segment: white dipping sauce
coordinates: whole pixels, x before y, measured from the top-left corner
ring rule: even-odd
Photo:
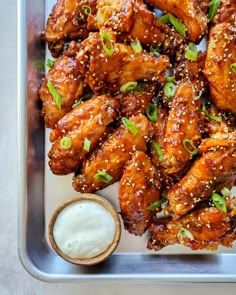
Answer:
[[[69,205],[62,210],[57,217],[54,225],[53,232],[54,239],[59,249],[65,254],[72,258],[92,258],[102,253],[110,246],[114,239],[115,233],[115,223],[113,218],[109,211],[101,205],[99,203],[87,200],[75,202]]]

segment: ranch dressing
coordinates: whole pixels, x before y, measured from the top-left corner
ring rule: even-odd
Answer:
[[[115,231],[115,223],[113,218],[109,211],[101,205],[99,203],[87,200],[82,200],[70,204],[61,211],[57,217],[54,225],[53,232],[54,239],[59,249],[65,254],[72,258],[92,258],[102,253],[110,246],[114,239]]]

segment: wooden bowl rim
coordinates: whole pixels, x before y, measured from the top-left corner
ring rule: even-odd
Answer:
[[[56,208],[53,213],[51,217],[49,222],[48,229],[49,240],[53,248],[57,254],[67,261],[79,265],[94,265],[99,263],[103,261],[109,257],[113,253],[117,247],[120,240],[121,232],[121,224],[119,216],[113,205],[106,199],[102,197],[95,194],[85,193],[81,193],[81,194],[71,198],[65,201]],[[94,257],[90,258],[72,258],[67,255],[60,250],[55,241],[53,234],[53,230],[55,222],[57,217],[64,208],[73,203],[78,202],[83,200],[92,201],[96,202],[103,206],[112,216],[114,220],[115,224],[115,233],[113,241],[109,247],[102,253]]]

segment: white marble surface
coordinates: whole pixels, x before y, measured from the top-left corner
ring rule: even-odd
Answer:
[[[1,84],[0,111],[1,109],[0,126],[1,141],[0,148],[0,185],[1,189],[0,224],[0,295],[40,295],[55,294],[59,295],[66,294],[84,294],[88,295],[101,294],[131,294],[140,295],[145,293],[153,294],[154,292],[160,294],[187,294],[191,293],[191,295],[208,293],[216,295],[225,294],[235,294],[236,290],[236,284],[217,284],[171,285],[129,285],[125,283],[117,285],[86,285],[50,284],[39,281],[33,278],[24,270],[19,261],[17,254],[17,209],[16,170],[17,160],[16,156],[17,146],[17,89],[16,85],[17,77],[17,62],[16,49],[17,45],[16,26],[16,1],[12,0],[2,0],[0,7],[0,28],[3,41],[0,48],[1,66],[0,82]]]

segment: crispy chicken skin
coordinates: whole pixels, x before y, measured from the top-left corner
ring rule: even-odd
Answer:
[[[85,77],[86,81],[92,90],[96,93],[103,91],[106,89],[114,94],[118,93],[121,86],[128,82],[147,80],[150,81],[157,81],[161,83],[165,81],[165,71],[170,65],[169,58],[164,55],[157,57],[155,57],[146,52],[135,53],[131,46],[126,45],[119,43],[115,43],[115,34],[109,30],[109,33],[106,29],[106,32],[111,38],[113,45],[114,51],[111,56],[107,55],[102,46],[101,38],[99,33],[90,33],[88,38],[83,42],[81,48],[76,57],[78,67]]]
[[[169,0],[164,1],[162,0],[146,0],[145,2],[153,6],[154,7],[166,12],[173,14],[183,22],[187,29],[187,35],[189,39],[194,42],[198,42],[205,33],[206,33],[208,20],[206,14],[202,11],[200,6],[197,0],[181,0],[183,1]]]
[[[164,52],[174,54],[175,51],[183,51],[185,47],[184,44],[184,38],[180,35],[172,30],[166,25],[159,21],[154,13],[149,10],[142,0],[121,0],[123,1],[115,0],[99,0],[97,7],[97,15],[90,15],[88,18],[89,27],[99,29],[106,27],[111,28],[118,32],[118,36],[117,37],[119,42],[130,42],[131,40],[138,39],[142,45],[147,46],[154,44],[162,47]]]
[[[230,208],[231,202],[235,208],[235,197],[231,200],[226,201],[228,209],[226,213],[214,207],[205,204],[182,217],[177,221],[171,218],[163,218],[152,223],[150,227],[151,235],[147,245],[148,249],[153,249],[157,251],[166,246],[176,244],[176,243],[185,245],[193,250],[199,250],[204,249],[214,251],[212,250],[217,250],[220,245],[224,245],[226,247],[232,247],[232,243],[236,238],[236,227],[235,210]],[[190,234],[189,236],[184,234],[185,228]]]
[[[152,211],[146,208],[156,201],[160,199],[161,187],[160,182],[160,178],[156,169],[152,164],[150,160],[145,153],[141,151],[136,151],[138,152],[133,153],[131,160],[126,163],[124,170],[123,175],[120,182],[119,191],[119,197],[120,203],[121,213],[123,220],[125,229],[129,231],[130,233],[141,236],[148,228],[150,226],[152,219],[156,214],[157,210]]]
[[[171,108],[169,112],[165,133],[164,144],[164,150],[163,155],[164,159],[161,164],[167,174],[176,174],[183,170],[188,162],[191,158],[191,155],[188,150],[184,147],[183,140],[186,139],[191,140],[196,147],[200,144],[201,134],[199,126],[200,114],[200,100],[194,100],[195,92],[190,81],[186,81],[181,83],[177,86],[175,94],[170,104]],[[188,149],[190,150],[194,149],[190,145],[186,144]]]
[[[225,22],[230,23],[233,25],[235,25],[236,21],[236,1],[234,0],[221,0],[215,16],[212,22],[213,24],[213,25]]]
[[[76,0],[58,0],[53,7],[51,12],[48,18],[45,30],[43,34],[44,39],[49,43],[49,47],[53,56],[56,57],[60,54],[63,48],[66,39],[77,39],[79,38],[84,39],[88,36],[87,21],[87,16],[85,12],[82,7],[86,5],[90,7],[93,13],[95,13],[98,0],[84,0],[80,1]]]
[[[153,132],[151,125],[147,118],[143,115],[138,115],[129,119],[137,126],[138,132],[136,135],[132,134],[123,124],[119,127],[98,147],[93,151],[83,163],[83,165],[79,173],[76,173],[73,179],[73,186],[76,191],[89,193],[103,188],[115,182],[121,178],[125,163],[130,159],[133,152],[137,150],[146,152],[146,144]],[[108,182],[102,182],[94,179],[94,175],[103,170],[105,170],[108,174],[112,176],[112,180]]]
[[[121,93],[115,97],[120,103],[120,112],[121,116],[125,117],[129,117],[134,116],[140,114],[145,114],[147,108],[150,102],[155,96],[157,93],[157,88],[155,84],[149,83],[151,84],[144,85],[143,84],[144,88],[140,93],[131,92],[126,94],[122,93]]]
[[[84,92],[85,84],[80,72],[79,71],[74,56],[68,56],[64,54],[59,58],[55,62],[53,66],[49,71],[45,78],[39,91],[39,96],[43,103],[42,114],[44,118],[45,123],[48,128],[54,129],[58,120],[62,118],[64,115],[70,111],[75,101],[80,99]],[[58,107],[53,96],[49,90],[47,84],[49,79],[62,99],[61,109]]]
[[[236,59],[236,25],[233,26],[229,23],[222,23],[214,26],[210,31],[209,43],[207,53],[206,61],[204,69],[204,73],[208,80],[210,85],[210,91],[212,99],[215,104],[219,109],[234,113],[236,112],[236,75],[231,69],[231,64],[235,63]]]
[[[208,86],[208,82],[206,78],[203,73],[204,65],[205,65],[206,53],[204,52],[198,51],[197,61],[192,61],[187,59],[183,59],[174,69],[173,74],[175,78],[176,81],[183,81],[187,79],[190,80],[196,91],[200,92],[198,93],[204,92],[206,91]]]
[[[92,151],[98,143],[100,141],[105,137],[109,127],[108,126],[117,117],[119,105],[116,100],[107,95],[103,95],[101,96],[95,97],[79,105],[61,119],[59,121],[56,128],[51,132],[50,139],[53,143],[52,147],[48,155],[50,159],[49,164],[51,170],[54,174],[61,175],[72,173],[78,168],[88,152]],[[67,149],[62,148],[60,144],[60,140],[65,137],[69,138],[71,141],[71,147]],[[84,149],[84,143],[85,139],[90,140],[90,145],[89,150]]]
[[[170,209],[170,213],[174,215],[174,218],[178,218],[194,208],[200,201],[207,200],[211,196],[214,191],[218,191],[224,187],[227,187],[231,189],[236,178],[236,133],[229,139],[216,139],[208,138],[203,140],[201,145],[199,148],[199,152],[201,155],[193,164],[190,169],[184,177],[167,191],[167,197],[169,201]]]

